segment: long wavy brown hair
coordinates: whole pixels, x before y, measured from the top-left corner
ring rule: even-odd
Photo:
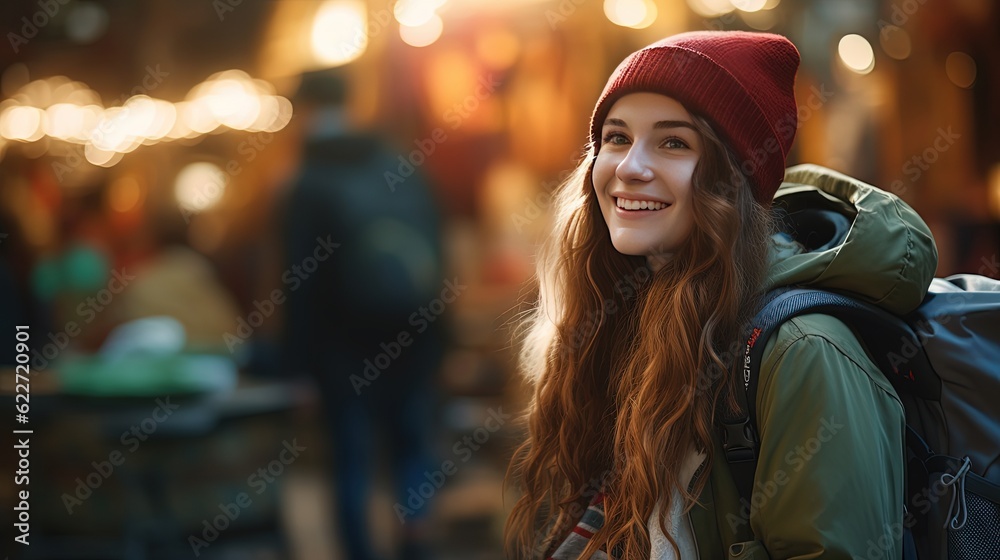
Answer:
[[[588,558],[602,547],[618,559],[646,559],[652,548],[647,523],[658,500],[662,499],[659,527],[677,551],[678,546],[665,527],[674,488],[680,491],[686,515],[705,485],[706,476],[695,477],[689,489],[681,486],[678,478],[684,458],[692,451],[704,452],[713,461],[713,418],[720,406],[735,410],[734,390],[742,388],[733,372],[733,352],[745,322],[755,309],[767,268],[768,237],[773,229],[769,211],[756,200],[736,158],[703,117],[693,115],[704,146],[692,179],[694,224],[691,235],[669,261],[654,274],[643,257],[623,255],[614,249],[594,191],[591,174],[596,148],[591,145],[581,163],[554,195],[554,231],[540,249],[537,268],[538,298],[517,332],[521,371],[532,384],[533,394],[523,418],[528,437],[515,450],[503,484],[515,478],[520,495],[505,524],[507,553],[519,558],[536,558],[561,542],[579,519],[598,487],[604,492],[605,524],[591,539],[581,558]]]

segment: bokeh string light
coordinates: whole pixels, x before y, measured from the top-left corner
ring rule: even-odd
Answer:
[[[10,98],[0,102],[0,141],[35,142],[45,137],[60,141],[84,145],[84,156],[93,165],[109,167],[121,160],[122,155],[136,150],[139,146],[183,139],[191,139],[223,129],[252,132],[275,132],[287,126],[292,114],[292,104],[287,98],[275,95],[273,86],[267,82],[252,78],[241,70],[228,70],[213,75],[191,89],[184,100],[176,103],[141,95],[131,96],[119,106],[103,107],[97,94],[85,85],[62,76],[36,80],[25,85]]]

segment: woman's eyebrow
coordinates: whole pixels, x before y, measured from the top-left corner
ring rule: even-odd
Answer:
[[[697,130],[694,124],[688,121],[680,120],[664,120],[654,122],[653,129],[680,128],[680,127],[687,128],[697,132]],[[616,118],[609,118],[604,121],[604,126],[616,126],[625,128],[629,128],[627,124],[624,120]]]
[[[675,128],[681,127],[688,128],[692,130],[697,131],[697,130],[694,124],[690,122],[681,120],[665,120],[663,121],[658,121],[653,125],[653,129]]]

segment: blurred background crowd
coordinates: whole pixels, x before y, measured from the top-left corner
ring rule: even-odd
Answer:
[[[30,416],[31,442],[29,547],[5,539],[3,553],[12,558],[441,558],[502,559],[501,528],[513,497],[501,484],[509,456],[523,434],[515,418],[530,394],[516,373],[510,330],[532,296],[533,252],[549,224],[550,193],[580,157],[593,105],[609,73],[626,54],[666,35],[696,29],[762,30],[787,35],[803,55],[797,82],[800,127],[788,164],[813,161],[899,194],[930,224],[940,251],[939,277],[960,271],[1000,277],[1000,9],[990,0],[297,0],[17,0],[0,3],[0,316],[8,340],[0,340],[0,400],[13,416],[16,354],[13,325],[30,325]],[[3,438],[2,525],[12,527],[23,484],[7,474],[18,469],[9,435]]]

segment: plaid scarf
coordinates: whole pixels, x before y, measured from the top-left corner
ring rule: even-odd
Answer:
[[[545,556],[546,560],[578,560],[591,538],[603,525],[605,520],[604,507],[604,492],[598,492],[592,499],[580,520],[573,529],[551,555]],[[609,556],[604,545],[591,556],[589,560],[610,560]]]
[[[582,553],[593,536],[605,524],[605,512],[604,507],[605,495],[603,483],[599,491],[593,496],[586,510],[576,525],[556,548],[553,553],[551,546],[543,557],[546,560],[579,560]],[[682,480],[686,480],[690,492],[693,488],[693,482],[698,479],[708,466],[703,453],[692,452],[686,460],[683,472],[691,474],[683,475]],[[589,560],[617,560],[623,553],[620,547],[616,547],[609,556],[606,545],[602,544],[599,550],[592,555]]]

